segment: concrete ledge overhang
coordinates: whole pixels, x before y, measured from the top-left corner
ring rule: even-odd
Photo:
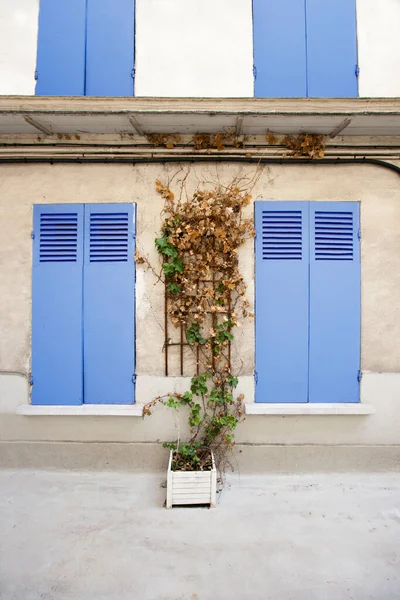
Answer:
[[[324,99],[302,98],[298,99],[226,98],[196,98],[52,97],[30,96],[0,96],[0,135],[13,134],[29,134],[40,131],[46,135],[61,133],[81,134],[131,133],[142,137],[154,133],[170,133],[193,134],[199,132],[211,133],[232,128],[237,134],[250,135],[263,134],[268,129],[277,133],[295,134],[304,131],[334,136],[393,136],[400,135],[400,98],[362,98]]]

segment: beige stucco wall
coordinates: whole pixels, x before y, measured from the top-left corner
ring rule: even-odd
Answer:
[[[398,260],[400,253],[400,199],[398,174],[373,166],[286,166],[264,167],[254,184],[253,199],[361,201],[362,259],[362,367],[365,374],[361,385],[361,401],[376,405],[376,415],[362,417],[275,417],[249,416],[238,432],[237,440],[244,443],[321,444],[398,444],[400,440],[400,271]],[[167,179],[175,175],[175,188],[186,174],[186,166],[180,173],[177,165],[4,165],[0,166],[0,219],[2,232],[0,246],[0,370],[30,372],[31,252],[32,204],[44,203],[137,202],[137,245],[157,265],[154,239],[159,227],[162,203],[154,188],[155,178]],[[139,442],[176,437],[175,418],[167,411],[159,408],[150,419],[110,417],[24,417],[15,415],[16,406],[28,402],[28,386],[22,376],[0,373],[0,440],[30,440]],[[144,402],[161,392],[186,385],[186,380],[164,378],[163,288],[152,275],[139,267],[137,271],[136,303],[137,337],[137,401]],[[254,327],[250,322],[238,331],[234,359],[236,366],[243,360],[241,383],[247,401],[253,401]],[[250,166],[204,164],[191,167],[186,183],[189,190],[205,181],[229,182],[234,175],[253,177],[256,167]],[[250,241],[241,252],[241,265],[249,287],[248,298],[253,301],[254,244]]]

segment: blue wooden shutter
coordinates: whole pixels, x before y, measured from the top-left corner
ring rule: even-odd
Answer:
[[[93,96],[133,96],[134,44],[134,0],[88,0],[87,25],[86,95]]]
[[[36,95],[69,96],[84,95],[85,79],[85,49],[86,27],[86,0],[40,0],[37,60],[37,78]]]
[[[310,208],[311,251],[310,272],[310,347],[309,402],[359,402],[359,388],[358,375],[360,366],[360,263],[359,220],[359,204],[355,202],[312,202]]]
[[[256,241],[256,370],[257,376],[256,401],[281,403],[294,402],[307,402],[308,386],[308,321],[309,299],[309,222],[307,202],[271,202],[264,201],[255,203]]]
[[[34,210],[33,274],[32,287],[32,375],[33,379],[32,404],[55,405],[82,405],[83,384],[82,355],[82,280],[83,258],[83,207],[78,205],[36,205]]]
[[[356,74],[357,56],[356,25],[356,0],[306,0],[307,46],[307,63],[308,97],[358,97],[358,86]]]
[[[135,207],[131,204],[93,204],[85,206],[84,313],[84,402],[92,404],[128,404],[134,402],[134,370],[135,366],[134,347],[134,289],[135,281],[134,256]]]
[[[255,97],[306,97],[306,58],[305,7],[304,0],[253,0],[254,61],[255,69]]]

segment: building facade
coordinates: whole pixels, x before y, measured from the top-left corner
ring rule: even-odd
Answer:
[[[371,0],[323,2],[316,0],[213,0],[62,0],[20,0],[0,8],[0,212],[3,229],[0,246],[0,447],[3,466],[154,469],[165,467],[167,456],[156,440],[177,438],[177,423],[169,411],[160,407],[143,421],[143,405],[159,394],[187,389],[194,363],[172,345],[178,339],[172,325],[165,331],[164,285],[134,261],[135,248],[158,265],[154,240],[161,226],[162,200],[155,190],[155,180],[168,181],[179,191],[183,181],[189,194],[199,187],[241,179],[251,187],[252,201],[246,213],[254,218],[257,239],[247,241],[239,255],[255,320],[242,326],[232,349],[232,365],[240,373],[238,393],[244,393],[246,419],[236,433],[236,466],[243,471],[373,468],[394,468],[399,465],[400,332],[399,205],[400,142],[400,8],[394,0],[381,1],[379,13]],[[299,143],[306,133],[321,146],[319,159],[307,150],[291,153],[286,136]],[[193,141],[197,134],[209,140],[199,149]],[[225,143],[212,143],[221,134]]]

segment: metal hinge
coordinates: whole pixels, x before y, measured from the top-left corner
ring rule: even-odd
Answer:
[[[258,382],[258,375],[257,371],[254,371],[254,380],[257,385]]]
[[[38,72],[39,71],[35,70],[34,74],[34,78],[37,82],[38,78]]]
[[[361,382],[362,376],[362,371],[360,370],[358,370],[357,377],[357,381],[360,382]]]
[[[29,384],[32,385],[33,385],[34,381],[32,376],[30,376],[29,380]]]
[[[131,71],[131,78],[134,79],[135,77],[135,71],[134,67]]]
[[[359,65],[357,64],[356,63],[355,69],[355,73],[356,77],[359,77],[360,71]]]
[[[357,237],[358,235],[358,240],[361,240],[361,232],[359,228],[358,232]]]
[[[35,239],[35,234],[32,230],[31,234],[31,238],[34,239]]]
[[[135,384],[136,382],[136,374],[133,374],[132,377],[132,383]]]
[[[253,66],[253,76],[255,80],[257,77],[257,70],[256,66]]]

